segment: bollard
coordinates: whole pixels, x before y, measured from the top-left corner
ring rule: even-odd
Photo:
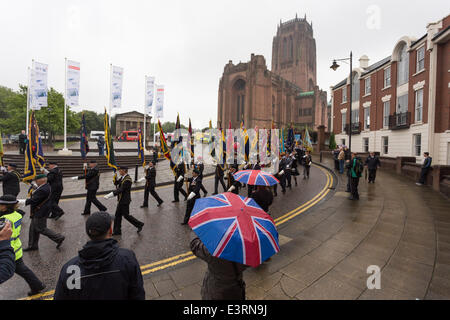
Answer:
[[[138,174],[138,169],[139,165],[136,164],[135,169],[135,178],[134,182],[136,183],[137,182]]]

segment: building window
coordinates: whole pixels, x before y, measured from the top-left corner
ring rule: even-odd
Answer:
[[[363,138],[363,146],[364,152],[369,152],[369,138]]]
[[[415,92],[415,122],[422,122],[423,108],[423,89],[420,89]]]
[[[345,146],[346,144],[346,140],[345,139],[341,139],[341,145]]]
[[[421,134],[415,134],[413,135],[414,151],[414,155],[417,156],[421,156]]]
[[[342,112],[344,113],[341,113],[342,118],[341,121],[342,125],[341,126],[341,132],[345,132],[345,128],[347,120],[346,119],[346,112]]]
[[[390,66],[384,70],[384,88],[390,87],[391,83],[391,68]]]
[[[371,93],[371,78],[369,77],[365,79],[365,95],[367,95]]]
[[[360,89],[360,83],[358,73],[355,73],[353,77],[352,86],[352,102],[359,101]]]
[[[416,68],[416,72],[419,72],[423,70],[425,66],[425,45],[417,50],[417,57]]]
[[[351,115],[352,124],[359,123],[359,109],[355,110],[352,110]]]
[[[404,43],[399,52],[398,69],[397,85],[399,86],[408,82],[409,72],[409,55],[406,43],[405,45]]]
[[[365,109],[364,107],[364,129],[370,129],[370,107],[366,107]]]
[[[347,101],[347,88],[346,85],[343,89],[342,87],[342,103],[346,103]]]
[[[382,137],[382,150],[383,154],[388,154],[388,137],[386,136],[387,137]]]
[[[240,113],[241,115],[240,108],[240,103],[241,99],[239,95],[237,95],[237,106],[236,119],[239,123],[240,119]]]
[[[298,110],[298,116],[301,117],[302,115],[302,110],[300,107]]]
[[[389,127],[389,123],[390,107],[390,101],[387,101],[383,103],[383,128],[387,128]]]
[[[397,113],[403,113],[407,112],[408,108],[408,95],[406,94],[397,98]]]

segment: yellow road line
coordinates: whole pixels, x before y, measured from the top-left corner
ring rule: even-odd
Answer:
[[[169,267],[177,265],[181,263],[186,262],[191,260],[196,259],[196,255],[195,257],[191,252],[191,255],[186,258],[176,261],[157,267],[142,272],[142,276],[143,275],[165,269]]]
[[[140,267],[142,271],[143,270],[149,268],[153,266],[161,264],[184,257],[189,255],[193,253],[190,251],[188,251],[188,252],[171,257],[166,259],[155,262],[150,264],[144,265]]]

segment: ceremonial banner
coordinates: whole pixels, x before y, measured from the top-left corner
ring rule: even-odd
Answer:
[[[165,158],[169,161],[170,167],[174,175],[176,176],[175,169],[176,164],[172,161],[170,151],[168,147],[167,142],[162,129],[160,121],[158,119],[158,127],[160,135],[160,140],[161,150],[164,155]]]
[[[39,110],[43,107],[47,107],[47,82],[48,66],[49,65],[33,61],[32,68],[30,74],[30,98],[31,102],[30,107],[33,110]]]
[[[65,97],[66,101],[66,105],[71,106],[79,106],[79,96],[80,74],[80,63],[75,61],[67,60],[66,63],[66,95]]]
[[[145,88],[146,93],[145,100],[145,112],[147,115],[151,115],[152,113],[152,109],[154,97],[154,85],[155,77],[147,77],[146,75],[146,81]]]
[[[3,158],[4,154],[3,145],[2,137],[2,133],[0,131],[0,166],[4,166]]]
[[[195,161],[194,158],[194,149],[195,145],[193,132],[191,124],[191,120],[189,117],[189,126],[188,130],[189,134],[190,152],[191,156],[191,161]]]
[[[162,85],[157,85],[156,88],[156,93],[155,112],[155,118],[159,119],[164,117],[163,116],[164,98],[164,86]]]
[[[110,104],[111,108],[121,108],[122,96],[122,92],[123,72],[123,68],[115,66],[112,66],[111,73],[111,83],[110,85],[111,89]]]
[[[313,151],[312,143],[310,137],[309,132],[307,126],[305,129],[305,136],[303,141],[303,145],[306,149],[307,150],[311,152]]]
[[[138,130],[138,156],[143,167],[145,167],[146,163],[145,162],[144,148],[143,141],[143,137],[142,132],[140,127]]]
[[[115,159],[114,149],[113,142],[111,134],[109,127],[109,117],[107,113],[105,107],[104,127],[105,135],[106,151],[107,165],[113,168],[114,172],[118,169]]]
[[[37,163],[42,169],[45,164],[44,154],[43,153],[39,129],[35,116],[34,111],[30,114],[29,128],[26,147],[25,152],[25,165],[23,178],[23,182],[30,181],[35,177],[37,172],[36,167]]]

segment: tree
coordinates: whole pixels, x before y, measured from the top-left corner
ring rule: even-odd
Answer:
[[[330,134],[329,145],[329,149],[331,150],[335,150],[337,147],[335,138],[335,134],[333,132]]]

